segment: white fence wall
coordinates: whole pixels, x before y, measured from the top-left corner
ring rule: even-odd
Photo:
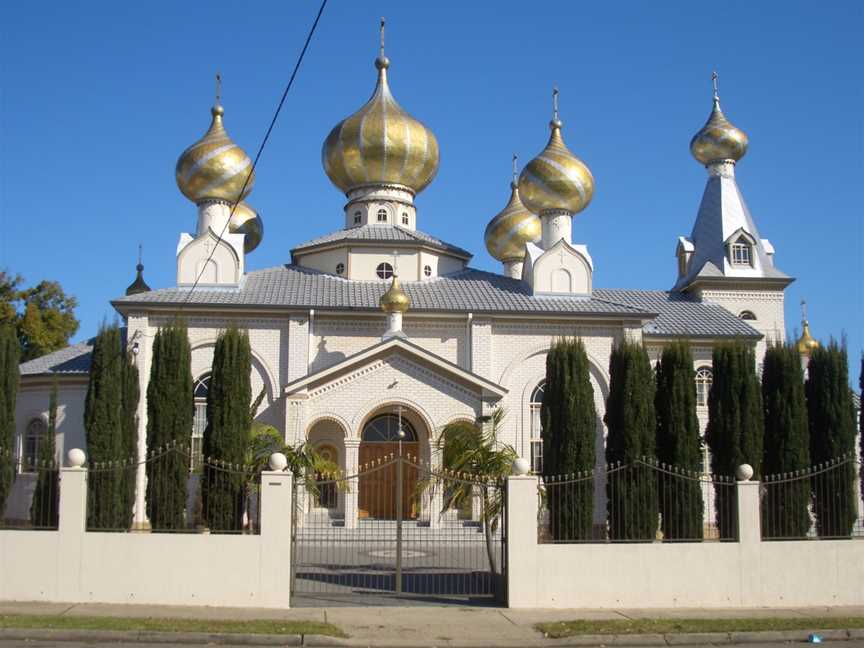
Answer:
[[[864,605],[864,539],[761,542],[758,482],[738,482],[739,542],[666,543],[544,544],[537,543],[537,478],[517,477],[508,480],[508,606],[520,608],[569,608],[768,607]]]
[[[261,535],[232,535],[169,533],[116,533],[86,532],[86,469],[66,468],[61,471],[59,531],[0,531],[0,600],[240,606],[288,608],[290,596],[291,476],[282,472],[266,472],[261,475]]]

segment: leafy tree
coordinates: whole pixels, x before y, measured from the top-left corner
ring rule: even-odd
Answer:
[[[608,431],[606,446],[606,461],[610,464],[625,464],[626,468],[609,474],[607,478],[607,513],[610,539],[653,540],[656,535],[659,509],[656,474],[647,463],[655,459],[656,445],[655,384],[653,371],[647,352],[641,343],[624,340],[613,349],[610,360],[610,389],[604,418]]]
[[[656,369],[656,388],[655,406],[657,417],[657,456],[659,461],[670,466],[674,466],[694,474],[700,470],[702,451],[696,407],[695,375],[692,356],[688,343],[679,341],[664,348]],[[697,539],[703,536],[703,498],[699,479],[691,479],[685,475],[681,479],[661,477],[660,507],[662,514],[662,531],[665,539]]]
[[[762,377],[762,391],[765,427],[763,465],[763,474],[780,476],[810,467],[810,442],[804,388],[804,379],[798,349],[792,345],[776,343],[769,346],[764,357]],[[762,532],[765,537],[794,537],[805,536],[810,526],[810,485],[805,478],[792,481],[766,482],[763,501]]]
[[[815,348],[811,352],[805,389],[810,437],[810,455],[812,462],[818,466],[834,460],[843,459],[840,463],[813,477],[815,498],[813,506],[819,535],[828,537],[849,536],[857,515],[856,508],[857,496],[854,491],[855,463],[849,460],[855,448],[855,428],[854,411],[848,381],[848,364],[846,348],[832,339],[829,345]]]
[[[203,439],[203,453],[211,461],[205,461],[202,493],[204,518],[212,530],[235,530],[241,528],[244,506],[244,474],[239,470],[245,459],[248,434],[253,419],[250,411],[251,391],[251,352],[248,336],[234,327],[228,327],[216,341],[210,384],[207,397],[207,423]],[[214,465],[213,460],[228,463],[227,467]]]
[[[20,351],[14,329],[9,323],[0,322],[0,518],[1,520],[14,477],[13,459],[12,455],[15,427],[15,410],[19,379],[19,355]]]
[[[174,321],[159,330],[154,338],[149,382],[147,390],[147,446],[152,458],[147,462],[147,511],[153,530],[177,530],[185,527],[186,486],[189,472],[189,458],[183,453],[174,449],[188,449],[193,422],[194,407],[191,368],[191,351],[185,323]]]
[[[709,419],[706,431],[706,439],[711,451],[712,472],[718,475],[733,476],[738,466],[745,463],[752,465],[756,477],[761,475],[764,424],[759,380],[756,374],[755,355],[752,346],[739,340],[715,346],[712,356],[713,382],[709,397]],[[737,517],[735,491],[732,487],[715,487],[715,506],[721,538],[735,538]]]
[[[70,338],[78,330],[79,324],[73,313],[78,301],[73,297],[66,295],[59,283],[52,281],[42,281],[30,288],[22,288],[23,278],[19,275],[11,275],[4,271],[0,271],[0,322],[10,322],[15,327],[21,351],[21,360],[26,361],[57,350],[66,346]]]
[[[56,528],[58,523],[59,501],[59,475],[56,463],[56,430],[58,399],[58,383],[55,375],[49,395],[49,410],[48,425],[45,438],[41,440],[39,446],[38,477],[31,505],[31,521],[34,527],[47,528]]]
[[[452,509],[459,509],[479,491],[481,502],[481,514],[488,560],[492,574],[500,574],[500,568],[495,559],[493,538],[500,524],[503,507],[502,491],[504,486],[503,480],[512,473],[512,466],[518,455],[510,445],[499,443],[498,435],[504,416],[503,410],[497,409],[489,421],[455,421],[445,426],[438,437],[437,444],[442,453],[442,464],[450,471],[471,475],[469,480],[441,478],[444,494],[442,512]],[[428,488],[431,482],[426,481],[418,485],[418,492]]]
[[[553,478],[593,470],[595,458],[596,413],[593,390],[590,382],[588,358],[582,340],[565,338],[554,342],[547,356],[545,392],[541,412],[543,433],[544,480],[546,484],[547,501],[550,517],[550,532],[555,540],[589,539],[592,535],[594,486],[592,477],[569,484],[556,485]]]

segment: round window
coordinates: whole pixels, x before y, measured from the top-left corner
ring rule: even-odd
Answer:
[[[423,270],[426,277],[430,277],[432,274],[432,270],[430,265],[425,265]]]
[[[393,276],[393,266],[387,262],[383,262],[377,266],[376,271],[377,276],[381,279],[387,279]]]
[[[345,269],[345,265],[342,263],[338,263],[336,266],[336,274],[341,275],[344,273]]]

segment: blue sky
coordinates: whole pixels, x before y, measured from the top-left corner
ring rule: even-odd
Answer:
[[[256,186],[248,200],[262,215],[266,227],[263,245],[246,259],[249,270],[287,263],[292,246],[341,226],[344,199],[322,172],[319,149],[330,128],[365,102],[374,87],[378,18],[386,15],[391,87],[402,106],[433,129],[441,146],[441,167],[435,182],[417,199],[419,228],[476,253],[472,265],[494,271],[500,266],[486,254],[482,238],[485,223],[507,202],[511,153],[526,161],[545,145],[552,84],[560,88],[565,141],[591,168],[597,184],[593,203],[574,220],[574,241],[587,243],[595,262],[596,287],[669,288],[674,282],[676,236],[690,233],[705,182],[705,170],[690,157],[687,144],[711,111],[711,69],[719,69],[722,105],[728,118],[750,135],[750,150],[737,169],[737,179],[763,237],[775,244],[777,266],[798,279],[786,290],[788,330],[799,327],[799,301],[806,297],[814,336],[847,335],[855,377],[864,338],[862,184],[861,2],[666,2],[363,2],[331,0],[258,169]],[[137,244],[144,244],[145,277],[152,288],[174,285],[177,236],[194,228],[196,209],[176,189],[173,167],[180,152],[207,129],[216,69],[222,72],[226,129],[251,154],[257,149],[317,7],[318,0],[286,2],[6,3],[0,17],[0,265],[32,281],[56,279],[79,300],[80,340],[113,314],[109,302],[133,280]]]

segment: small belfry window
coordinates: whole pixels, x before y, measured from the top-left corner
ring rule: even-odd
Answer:
[[[355,225],[360,223],[362,218],[362,214],[360,211],[356,211],[353,216]]]
[[[702,367],[696,370],[696,401],[697,407],[707,407],[709,394],[713,380],[713,374],[711,369],[707,367]]]
[[[758,320],[756,316],[753,312],[748,310],[743,310],[739,315],[739,319],[747,321],[753,321]]]
[[[336,266],[336,273],[337,275],[341,275],[345,272],[345,267],[344,263],[339,262]]]
[[[384,209],[379,209],[377,212],[377,221],[380,222],[386,222],[387,220],[387,211]]]
[[[47,432],[47,427],[44,421],[40,418],[35,418],[28,423],[22,443],[22,447],[20,471],[23,473],[29,473],[36,472],[37,463],[39,459],[39,450],[42,443]]]
[[[738,266],[748,266],[752,265],[751,245],[745,238],[741,237],[736,242],[732,243],[730,253],[732,264]]]
[[[387,279],[393,277],[393,266],[387,262],[383,262],[377,266],[376,271],[377,276],[381,279]]]
[[[529,402],[530,416],[530,444],[531,466],[532,471],[536,474],[542,474],[543,468],[543,448],[542,431],[541,410],[543,402],[545,389],[545,382],[541,382],[533,391]]]
[[[196,380],[193,387],[194,406],[193,425],[190,447],[191,455],[191,461],[190,470],[195,471],[201,469],[203,458],[203,437],[207,422],[207,395],[209,391],[211,375],[208,373]]]
[[[432,269],[430,265],[425,265],[423,270],[424,274],[426,277],[430,277],[432,274]]]
[[[402,224],[404,225],[408,225],[409,223],[409,217],[407,213],[403,213],[402,216]]]

